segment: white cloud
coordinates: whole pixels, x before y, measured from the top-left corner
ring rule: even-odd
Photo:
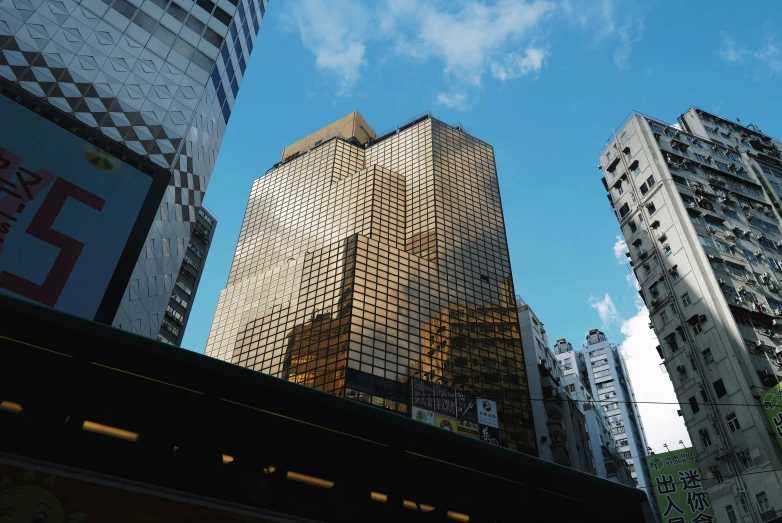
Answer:
[[[643,14],[639,12],[637,5],[644,4],[630,0],[563,0],[560,5],[562,13],[571,21],[580,26],[583,30],[592,32],[597,42],[613,42],[616,46],[613,55],[614,64],[620,69],[630,69],[630,59],[634,45],[642,41],[644,34]]]
[[[539,72],[543,65],[548,51],[538,48],[528,47],[522,56],[512,52],[507,55],[502,63],[494,62],[491,65],[492,76],[502,81],[513,79],[534,72]]]
[[[443,105],[449,108],[463,111],[469,109],[470,107],[467,103],[467,95],[461,92],[448,93],[440,92],[436,98],[436,104]]]
[[[625,255],[628,251],[628,247],[626,243],[621,236],[617,235],[615,243],[613,247],[614,256],[619,264],[628,264],[630,259]]]
[[[659,367],[662,362],[656,350],[659,343],[652,329],[648,329],[649,312],[639,299],[637,315],[621,323],[620,329],[625,338],[620,347],[626,362],[631,383],[638,402],[660,402],[664,404],[639,403],[638,407],[647,437],[648,444],[656,452],[666,452],[663,443],[667,443],[671,449],[679,448],[679,440],[684,441],[685,446],[690,446],[690,440],[682,418],[676,413],[679,408],[674,390],[668,374],[664,373]]]
[[[752,65],[771,75],[782,73],[782,50],[776,42],[775,36],[769,36],[761,47],[753,50],[741,45],[731,36],[727,32],[721,32],[721,44],[717,52],[718,56],[728,63],[735,64],[743,63]]]
[[[479,87],[487,73],[503,81],[539,72],[550,54],[543,45],[535,44],[541,23],[557,8],[555,2],[544,0],[497,0],[491,3],[469,0],[456,3],[447,3],[436,0],[392,0],[365,3],[346,0],[292,0],[287,2],[283,15],[290,29],[297,31],[305,47],[314,54],[316,67],[337,77],[340,82],[340,90],[344,95],[354,86],[369,63],[366,50],[371,47],[386,50],[390,48],[393,54],[419,60],[432,60],[441,64],[446,77],[465,86]]]
[[[401,49],[414,50],[411,54],[417,57],[435,57],[444,62],[444,73],[471,84],[480,85],[482,76],[498,55],[509,55],[504,50],[530,36],[532,31],[555,7],[554,3],[540,0],[530,3],[517,0],[499,0],[492,5],[471,1],[463,3],[457,11],[440,10],[436,3],[422,3],[416,14],[420,23],[409,33],[400,35]]]
[[[591,296],[588,301],[589,305],[597,311],[600,317],[602,324],[601,328],[605,330],[612,324],[620,322],[621,319],[611,297],[606,293],[602,300]]]
[[[348,0],[297,0],[288,4],[288,8],[282,15],[290,28],[297,31],[304,46],[315,55],[315,64],[317,68],[336,76],[339,82],[338,94],[346,94],[354,85],[360,76],[362,67],[366,65],[366,41],[371,15],[361,3],[355,3]]]
[[[718,54],[723,60],[730,62],[737,62],[742,60],[746,52],[747,51],[737,48],[736,40],[723,31],[721,33],[721,45]]]
[[[642,19],[635,19],[629,18],[621,27],[617,28],[615,32],[619,40],[619,44],[614,53],[614,62],[617,68],[625,70],[629,68],[629,63],[632,51],[633,45],[642,41],[644,32],[644,27]]]

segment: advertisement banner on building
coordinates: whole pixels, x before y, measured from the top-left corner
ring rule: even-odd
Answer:
[[[411,398],[411,404],[415,407],[417,407],[431,411],[434,411],[435,402],[434,401],[434,383],[417,378],[410,378]]]
[[[412,418],[417,421],[428,424],[434,426],[435,424],[435,413],[432,411],[416,407],[412,407]]]
[[[762,404],[778,445],[782,448],[782,382],[766,391],[761,397]]]
[[[457,419],[437,414],[435,416],[435,427],[453,432],[457,432]]]
[[[435,384],[434,386],[435,400],[435,412],[454,417],[456,416],[456,401],[455,390],[441,385]]]
[[[34,301],[85,318],[94,319],[123,255],[153,183],[152,177],[95,147],[86,141],[4,96],[0,96],[0,113],[3,117],[0,127],[0,292]],[[134,262],[143,244],[143,238],[135,251]]]
[[[492,400],[481,398],[477,398],[477,415],[479,424],[494,428],[499,428],[498,421],[496,402]]]
[[[681,523],[705,523],[714,521],[714,515],[707,492],[703,489],[701,476],[694,448],[686,448],[661,454],[647,456],[646,460],[659,510],[664,522],[675,521]]]
[[[0,520],[5,521],[4,515],[10,516],[9,521],[79,523],[101,522],[124,523],[211,523],[215,522],[236,523],[261,523],[302,521],[297,518],[290,518],[277,514],[270,518],[245,508],[241,510],[228,506],[221,506],[219,501],[209,502],[191,499],[178,495],[174,498],[151,486],[145,489],[137,485],[132,489],[103,476],[99,480],[85,475],[72,473],[64,474],[37,466],[33,468],[8,465],[0,462]]]
[[[475,395],[468,392],[456,390],[455,392],[457,415],[457,429],[458,433],[475,438],[479,438],[479,429],[477,407],[477,399]]]

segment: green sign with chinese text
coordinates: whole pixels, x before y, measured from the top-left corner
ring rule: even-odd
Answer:
[[[703,488],[701,475],[698,465],[696,454],[693,448],[686,448],[665,453],[648,456],[646,458],[657,503],[663,523],[713,523],[715,519],[708,495]]]
[[[766,391],[761,397],[761,401],[775,437],[778,444],[782,449],[782,382]]]

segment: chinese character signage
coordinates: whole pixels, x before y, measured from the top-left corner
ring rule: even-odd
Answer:
[[[481,437],[478,407],[480,401],[471,393],[457,390],[416,378],[410,378],[411,400],[411,415],[413,419],[446,430],[477,439]],[[498,434],[496,428],[487,441],[498,440]],[[496,425],[496,406],[495,402],[489,402],[493,405],[493,411]]]
[[[498,428],[498,419],[496,402],[491,400],[478,398],[478,420],[479,424],[488,426],[494,428]]]
[[[113,276],[152,184],[151,177],[97,148],[73,134],[3,96],[0,96],[0,258],[0,292],[28,299],[85,318],[94,319]],[[141,246],[140,241],[133,258],[138,256]]]
[[[695,452],[692,448],[686,448],[665,453],[647,456],[646,459],[651,478],[652,484],[663,523],[713,523],[715,519],[710,500],[702,485],[702,480]]]
[[[761,402],[778,444],[782,449],[782,383],[771,388],[764,393],[761,398]]]

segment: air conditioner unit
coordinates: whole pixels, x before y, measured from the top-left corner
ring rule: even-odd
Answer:
[[[743,209],[749,209],[749,205],[744,203],[741,203],[740,206]]]
[[[763,344],[762,340],[757,340],[755,343],[756,346],[760,348],[762,348],[764,346],[764,342]]]
[[[753,254],[757,257],[761,257],[765,254],[761,251],[757,251]]]
[[[720,284],[721,286],[726,284],[728,282],[724,281],[726,280],[720,279],[718,281],[719,286]]]

